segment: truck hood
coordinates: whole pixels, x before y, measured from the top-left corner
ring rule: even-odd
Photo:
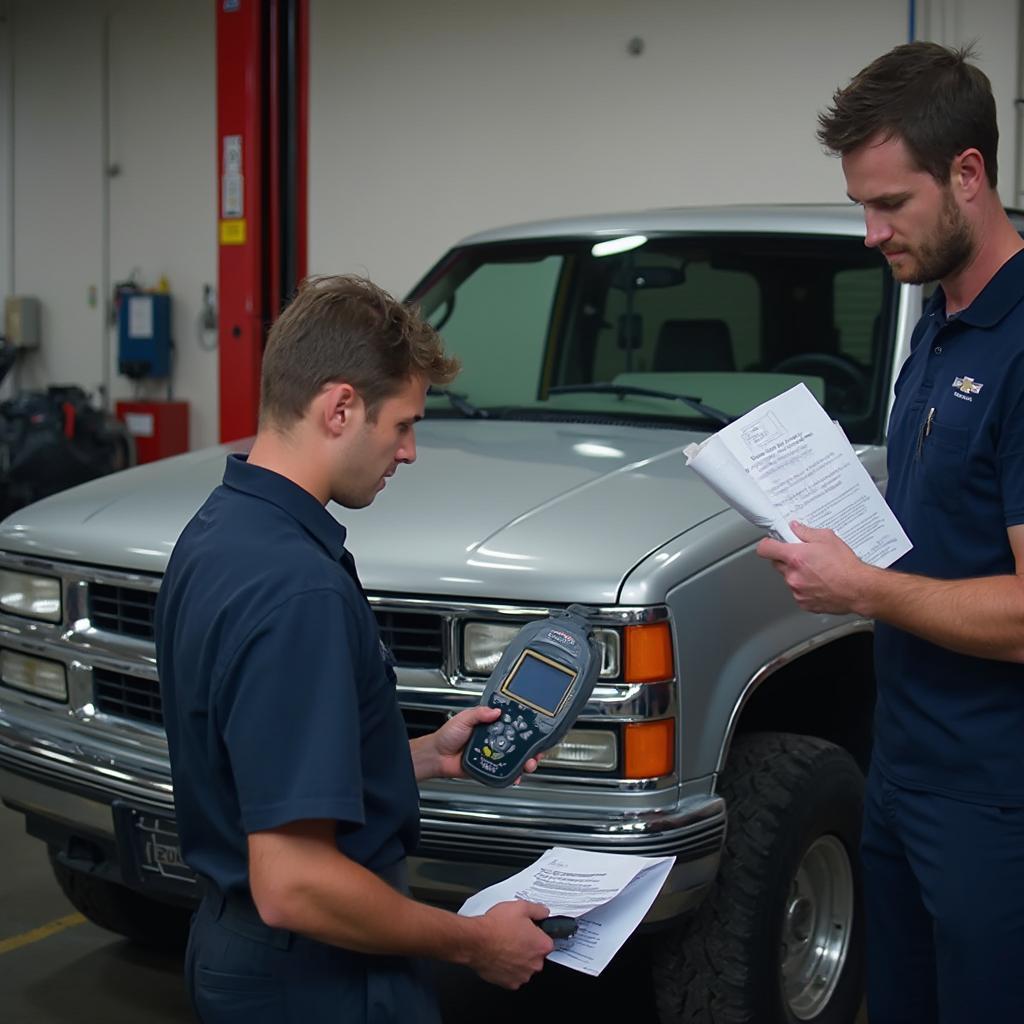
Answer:
[[[613,604],[630,569],[673,538],[722,511],[725,504],[686,467],[682,448],[707,435],[669,430],[572,423],[430,419],[417,426],[418,454],[416,465],[401,467],[369,509],[349,510],[332,503],[328,509],[349,528],[348,542],[368,591],[533,602],[577,601]],[[22,554],[160,574],[181,530],[221,478],[226,454],[248,447],[244,444],[214,448],[107,476],[22,509],[0,524],[0,548]]]

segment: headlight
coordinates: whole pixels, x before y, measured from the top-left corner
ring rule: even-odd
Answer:
[[[0,569],[0,609],[21,616],[53,622],[60,622],[62,617],[61,600],[61,583],[59,579]]]
[[[15,689],[61,702],[67,702],[68,696],[65,666],[61,663],[33,657],[2,648],[0,652],[0,682]]]
[[[519,633],[521,625],[486,622],[468,622],[463,629],[463,668],[466,674],[488,676],[493,671],[505,649]],[[604,679],[617,678],[620,674],[620,638],[616,630],[599,628],[592,631],[601,653],[601,666],[599,677]]]
[[[464,629],[463,652],[463,663],[465,671],[470,674],[489,675],[497,664],[504,650],[517,634],[520,627],[477,622],[467,623]]]
[[[610,771],[617,767],[617,741],[616,734],[609,730],[571,729],[563,738],[561,742],[544,754],[542,765],[546,767]]]

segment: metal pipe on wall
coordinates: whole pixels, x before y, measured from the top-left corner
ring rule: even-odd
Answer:
[[[1014,149],[1015,157],[1014,193],[1013,202],[1019,208],[1024,207],[1024,145],[1024,0],[1019,0],[1018,5],[1017,32],[1017,93],[1014,101],[1015,111],[1014,123],[1015,129]]]
[[[15,126],[15,83],[14,16],[11,3],[3,2],[0,6],[0,21],[3,27],[3,62],[6,69],[4,133],[4,151],[6,155],[6,192],[4,197],[6,221],[5,241],[6,271],[5,295],[14,295],[16,287],[15,264],[15,162],[14,146]],[[1,387],[4,394],[15,394],[18,386],[18,368],[16,363]]]
[[[111,128],[110,47],[112,14],[107,13],[102,20],[100,50],[100,63],[101,181],[101,259],[100,304],[101,314],[102,403],[104,409],[110,410],[113,376],[111,362],[112,275],[111,268],[111,212],[110,183],[112,171],[111,158]]]
[[[15,60],[13,36],[13,13],[9,4],[4,4],[0,12],[4,30],[4,64],[7,70],[6,81],[6,101],[5,134],[4,142],[7,166],[6,184],[7,230],[5,244],[7,255],[7,294],[15,294],[15,222],[14,181],[15,167],[14,144],[15,94]]]

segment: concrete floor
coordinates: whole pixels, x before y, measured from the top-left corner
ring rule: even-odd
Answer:
[[[194,1024],[182,986],[180,957],[144,950],[87,922],[66,919],[75,913],[52,876],[43,844],[24,834],[23,817],[0,805],[0,1022],[10,1024]],[[479,1020],[482,1005],[489,1024],[551,1019],[551,1006],[571,1007],[591,1020],[624,1019],[633,1024],[655,1024],[652,998],[638,950],[627,946],[598,980],[553,964],[518,993],[503,993],[481,982],[471,972],[442,965],[435,971],[445,1024],[464,1024]],[[63,929],[28,942],[28,934],[59,921]]]
[[[180,959],[148,954],[87,922],[75,924],[39,940],[0,953],[0,1017],[7,1024],[83,1024],[102,1021],[106,1024],[137,1024],[141,1021],[189,1022],[190,1018],[180,979]],[[24,834],[23,817],[0,805],[0,944],[75,914],[51,875],[44,845]]]

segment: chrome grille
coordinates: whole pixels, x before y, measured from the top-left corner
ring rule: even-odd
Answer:
[[[438,613],[411,611],[394,611],[379,607],[373,609],[383,642],[388,646],[400,667],[442,669],[444,662],[443,638],[445,630],[445,619]],[[153,641],[156,592],[128,587],[93,582],[89,588],[89,617],[96,628],[116,635]]]
[[[410,740],[424,736],[439,729],[446,722],[446,714],[442,711],[433,711],[416,708],[401,707],[401,711]]]
[[[163,725],[163,718],[161,697],[157,681],[110,670],[95,668],[93,672],[93,694],[97,709],[107,714],[155,725]]]
[[[93,672],[93,695],[97,709],[106,714],[159,726],[163,726],[162,698],[157,681],[108,670],[96,668]],[[402,712],[410,740],[438,729],[446,721],[443,712],[432,712],[419,709],[403,708]]]
[[[108,584],[92,583],[89,588],[89,617],[96,628],[119,635],[146,640],[154,640],[154,619],[156,592]]]
[[[444,619],[439,614],[422,612],[394,611],[382,608],[375,608],[374,613],[377,619],[382,641],[391,651],[400,667],[442,669],[444,662],[443,645]]]

